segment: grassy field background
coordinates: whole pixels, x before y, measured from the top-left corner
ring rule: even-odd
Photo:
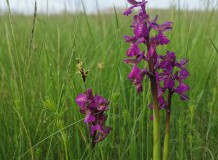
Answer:
[[[136,94],[135,88],[127,78],[131,68],[122,62],[128,47],[121,36],[132,33],[130,29],[131,17],[125,17],[115,12],[109,15],[102,14],[94,15],[79,14],[73,15],[66,14],[53,16],[47,16],[37,15],[33,24],[34,18],[19,15],[9,16],[0,16],[0,159],[4,160],[15,159],[95,159],[99,160],[126,159],[152,159],[152,123],[149,119],[152,113],[147,107],[151,100],[148,78],[144,83],[145,91],[140,95]],[[189,68],[191,75],[188,82],[191,87],[189,102],[181,102],[177,96],[174,97],[172,108],[170,147],[170,160],[218,160],[218,154],[218,43],[218,12],[213,10],[207,11],[180,11],[171,9],[166,11],[162,10],[150,10],[151,15],[159,14],[160,22],[167,20],[173,21],[174,30],[168,33],[171,41],[168,46],[159,48],[159,53],[163,53],[168,50],[175,51],[179,59],[185,57],[190,58]],[[83,117],[79,112],[79,108],[75,102],[76,95],[83,92],[89,87],[111,101],[108,113],[109,117],[107,124],[113,128],[109,136],[93,150],[90,149],[90,142],[87,130],[83,122]],[[81,58],[85,69],[90,71],[85,86],[76,70],[77,58]],[[162,139],[164,135],[164,123],[165,111],[161,111],[162,126]]]

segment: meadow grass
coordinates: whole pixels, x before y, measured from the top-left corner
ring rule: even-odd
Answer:
[[[135,88],[126,78],[131,68],[122,62],[128,46],[121,37],[130,32],[131,17],[125,17],[118,13],[106,15],[100,13],[96,15],[88,15],[81,13],[74,15],[67,14],[52,16],[38,15],[34,17],[18,15],[0,16],[0,159],[81,159],[148,159],[152,159],[152,121],[150,121],[151,112],[147,107],[151,100],[149,81],[148,79],[144,82],[145,90],[141,95],[137,95]],[[218,49],[218,11],[180,11],[172,9],[167,11],[161,10],[150,10],[153,16],[158,13],[162,20],[171,20],[174,24],[174,29],[168,35],[171,41],[167,47],[160,48],[158,52],[163,53],[169,50],[175,51],[179,58],[186,57],[191,60],[188,66],[191,74],[188,82],[191,87],[189,102],[182,102],[175,96],[172,105],[171,134],[169,145],[169,159],[176,160],[214,160],[218,159]],[[109,99],[111,103],[108,112],[108,123],[113,129],[107,138],[96,146],[93,151],[90,147],[90,140],[86,127],[83,122],[84,118],[79,112],[79,108],[75,102],[77,94],[84,92],[87,87]],[[85,69],[90,70],[86,85],[82,81],[81,77],[77,72],[77,57],[81,60]],[[161,125],[162,141],[164,136],[164,122],[165,112],[161,111]]]

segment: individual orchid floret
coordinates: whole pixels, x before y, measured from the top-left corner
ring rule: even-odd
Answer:
[[[146,58],[145,56],[145,52],[142,52],[136,56],[134,57],[136,58],[126,58],[122,61],[128,64],[132,64],[135,65],[141,62],[142,60]]]
[[[109,133],[111,129],[110,127],[105,126],[105,121],[107,120],[107,116],[103,113],[108,109],[109,102],[105,99],[99,95],[93,96],[92,90],[91,89],[87,89],[87,90],[85,93],[77,95],[76,102],[80,107],[80,111],[81,113],[86,115],[84,122],[88,125],[91,137],[94,144],[99,142],[103,140]]]
[[[177,88],[173,89],[173,91],[180,95],[181,100],[189,100],[189,98],[186,93],[189,89],[190,91],[190,87],[187,85],[181,82],[178,86]]]
[[[132,57],[137,56],[140,54],[140,50],[138,46],[136,44],[132,43],[126,54],[128,57]]]
[[[150,28],[151,28],[159,32],[165,32],[171,30],[172,30],[172,22],[165,22],[162,24],[158,24],[156,23],[158,18],[158,16],[157,16],[154,18],[156,19],[151,22],[149,20],[148,22],[150,26]]]
[[[125,11],[124,14],[125,15],[127,16],[131,14],[133,9],[137,7],[141,7],[140,6],[143,8],[147,2],[148,1],[142,0],[142,2],[138,2],[135,0],[128,0],[129,3],[133,5],[134,6],[132,6]]]
[[[144,78],[147,73],[148,75],[148,71],[145,69],[143,70],[139,69],[135,64],[132,69],[132,70],[128,76],[128,77],[132,82],[133,80],[133,84],[136,86],[137,89],[138,94],[139,93],[143,90],[142,83]]]

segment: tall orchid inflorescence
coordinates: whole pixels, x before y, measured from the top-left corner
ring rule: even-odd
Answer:
[[[125,41],[130,44],[130,46],[126,53],[127,59],[126,57],[123,61],[128,64],[133,65],[133,67],[128,77],[133,83],[136,87],[139,94],[143,91],[143,81],[146,75],[150,79],[153,102],[150,106],[153,110],[154,135],[153,154],[153,160],[160,160],[160,122],[159,109],[166,109],[166,127],[165,134],[163,159],[167,159],[168,148],[169,132],[170,115],[171,107],[171,101],[173,93],[179,94],[182,100],[188,100],[186,93],[189,89],[189,86],[184,83],[184,80],[189,76],[189,72],[184,68],[188,61],[184,59],[178,62],[176,59],[175,53],[167,51],[166,55],[158,55],[156,50],[158,46],[167,45],[170,41],[165,35],[164,33],[172,29],[172,22],[167,22],[160,24],[157,23],[158,17],[157,15],[154,19],[151,19],[149,15],[146,11],[146,7],[147,1],[143,0],[139,2],[135,0],[127,0],[132,6],[125,11],[124,15],[128,16],[128,15],[132,14],[133,9],[138,7],[140,9],[138,14],[134,15],[133,20],[131,27],[133,31],[134,35],[132,36],[124,36]],[[142,61],[147,62],[148,65],[141,69],[139,65]],[[147,49],[140,49],[145,45]]]
[[[85,93],[81,94],[78,95],[76,99],[77,104],[80,106],[80,111],[81,113],[86,115],[84,122],[87,124],[90,132],[90,135],[92,139],[92,144],[94,148],[95,144],[105,139],[105,138],[109,133],[111,129],[110,127],[105,126],[105,121],[107,120],[107,116],[104,112],[108,109],[109,102],[105,99],[99,95],[93,96],[92,90],[90,89],[88,89]]]

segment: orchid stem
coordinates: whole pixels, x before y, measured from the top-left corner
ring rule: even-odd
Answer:
[[[173,91],[169,90],[168,97],[168,103],[166,107],[166,119],[165,134],[164,143],[163,156],[163,160],[167,160],[168,158],[168,147],[169,149],[168,144],[169,144],[170,128],[170,122],[171,106],[172,92]]]
[[[156,77],[152,77],[151,80],[151,86],[153,101],[153,117],[154,115],[153,124],[153,160],[160,160],[160,118],[159,107],[157,91]]]
[[[153,58],[150,58],[149,63],[149,71],[153,74],[151,75],[150,76],[151,90],[152,94],[153,104],[153,138],[153,160],[159,160],[161,159],[161,155],[160,132],[160,121],[159,104],[158,96],[157,81],[155,72],[155,68],[154,63],[155,65]],[[150,44],[149,39],[150,39],[148,36],[147,43],[147,49],[149,52],[150,48]]]

